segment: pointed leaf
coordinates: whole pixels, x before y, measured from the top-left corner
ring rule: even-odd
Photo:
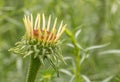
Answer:
[[[77,30],[77,32],[75,34],[75,38],[77,39],[81,31],[81,29]]]
[[[103,48],[111,44],[109,43],[101,45],[97,45],[86,48],[86,50],[92,50],[100,48]]]
[[[90,80],[87,76],[83,75],[82,76],[85,81],[86,82],[92,82]]]
[[[61,69],[58,71],[62,72],[67,75],[72,76],[73,74],[69,71],[65,69]]]

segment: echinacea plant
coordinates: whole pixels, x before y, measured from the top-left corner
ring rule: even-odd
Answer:
[[[60,60],[64,62],[61,52],[60,43],[61,43],[60,40],[59,40],[66,27],[66,23],[65,25],[63,25],[63,21],[61,22],[59,27],[57,28],[57,18],[55,19],[53,24],[51,24],[51,15],[49,16],[48,21],[45,20],[45,16],[43,13],[42,16],[39,14],[38,14],[35,20],[35,22],[33,22],[33,17],[32,15],[24,16],[23,20],[25,25],[26,32],[22,39],[20,40],[22,41],[17,42],[15,47],[10,49],[10,51],[11,51],[17,54],[22,54],[25,56],[23,57],[31,56],[30,66],[28,72],[26,80],[26,82],[34,82],[37,74],[37,72],[42,64],[43,66],[44,64],[44,60],[48,60],[48,61],[53,68],[54,68],[57,73],[59,73],[56,65],[55,62],[59,62],[57,61]],[[56,28],[57,29],[59,30],[57,32]],[[41,23],[42,20],[42,25]]]

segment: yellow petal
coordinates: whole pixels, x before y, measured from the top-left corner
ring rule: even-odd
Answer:
[[[53,28],[52,29],[52,33],[54,31],[56,26],[57,21],[57,17],[54,22]]]
[[[33,29],[33,18],[32,13],[30,17],[31,21],[30,20],[31,24],[31,25]]]
[[[68,24],[65,24],[59,34],[58,34],[56,39],[54,40],[57,41],[58,40],[64,31],[67,25]]]
[[[38,14],[35,21],[34,29],[36,30],[38,27],[37,28],[38,24],[38,18],[39,20]]]
[[[40,14],[38,14],[38,22],[37,29],[40,29]]]
[[[30,26],[28,26],[27,17],[25,15],[23,20],[25,25],[27,36],[28,37],[30,37],[30,31],[28,27]]]
[[[45,28],[45,17],[44,12],[42,16],[43,20],[43,25],[42,30],[46,29]]]
[[[33,28],[30,21],[29,16],[27,18],[28,28],[30,31],[30,37],[33,38]]]
[[[57,37],[62,28],[63,22],[62,20],[58,30],[57,35]]]
[[[50,14],[48,21],[47,27],[47,31],[49,31],[50,27],[51,16]]]

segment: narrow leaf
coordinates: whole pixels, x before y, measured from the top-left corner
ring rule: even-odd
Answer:
[[[92,50],[96,49],[103,48],[111,44],[109,43],[101,45],[97,45],[86,48],[86,50]]]
[[[81,29],[77,30],[77,32],[75,34],[75,35],[76,40],[81,32]]]

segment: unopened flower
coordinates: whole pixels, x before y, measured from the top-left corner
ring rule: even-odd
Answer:
[[[15,47],[9,50],[12,51],[15,53],[19,54],[23,54],[24,56],[25,57],[31,55],[35,56],[33,57],[35,58],[39,58],[42,64],[44,64],[44,61],[46,58],[55,69],[56,71],[56,66],[55,62],[59,60],[64,61],[62,57],[61,49],[60,44],[60,40],[59,40],[64,31],[66,27],[66,23],[64,26],[63,24],[63,20],[57,28],[57,24],[58,26],[57,22],[57,18],[56,17],[54,21],[52,25],[51,19],[51,15],[49,16],[47,21],[45,20],[45,16],[43,13],[42,16],[39,14],[38,14],[35,20],[35,22],[32,15],[26,16],[25,15],[23,19],[25,26],[26,32],[25,34],[21,40],[22,41],[17,42]]]

